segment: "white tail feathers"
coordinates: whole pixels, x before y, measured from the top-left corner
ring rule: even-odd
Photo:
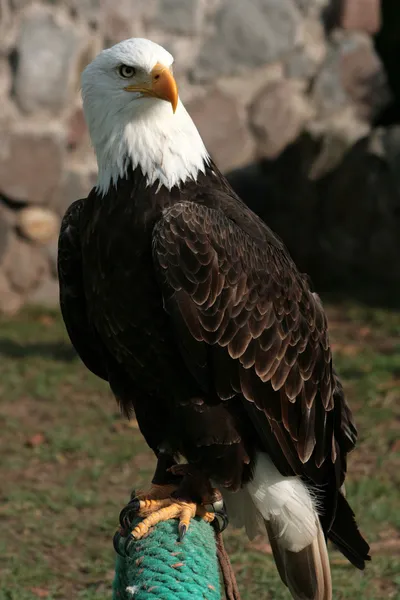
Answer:
[[[265,521],[273,523],[275,534],[284,548],[293,552],[298,552],[310,544],[317,537],[319,521],[314,500],[304,483],[298,477],[283,477],[266,454],[258,454],[253,480],[249,483],[247,487],[255,506],[261,514]]]
[[[249,491],[247,487],[245,487],[236,492],[231,492],[227,490],[222,490],[223,497],[229,520],[232,526],[238,528],[244,528],[249,539],[252,540],[259,534],[265,534],[265,529],[264,520],[261,514],[256,508]]]
[[[265,530],[263,526],[264,521],[270,541],[275,561],[282,580],[289,589],[295,600],[332,600],[332,593],[330,569],[325,539],[319,522],[316,499],[299,477],[283,477],[266,454],[258,454],[253,479],[245,488],[236,493],[223,492],[228,514],[233,525],[239,527],[244,526],[250,539]]]

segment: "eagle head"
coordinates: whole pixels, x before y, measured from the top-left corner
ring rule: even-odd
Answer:
[[[129,168],[140,167],[149,185],[156,183],[171,188],[182,183],[187,179],[196,179],[199,171],[203,171],[208,155],[198,131],[179,98],[177,85],[172,72],[173,57],[167,50],[150,40],[139,38],[131,38],[103,51],[84,69],[82,77],[83,110],[97,158],[99,169],[98,190],[105,195],[111,184],[116,185],[120,177],[125,177]]]

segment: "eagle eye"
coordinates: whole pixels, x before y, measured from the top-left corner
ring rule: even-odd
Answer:
[[[136,73],[136,69],[134,67],[127,65],[121,64],[118,68],[118,72],[121,77],[125,78],[129,78],[133,77]]]

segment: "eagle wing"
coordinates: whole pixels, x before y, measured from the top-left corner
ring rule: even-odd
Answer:
[[[248,211],[245,230],[221,210],[190,202],[182,202],[166,210],[153,230],[153,256],[162,290],[165,308],[173,322],[183,359],[204,390],[216,392],[221,401],[237,396],[243,399],[259,439],[283,474],[299,474],[321,484],[331,476],[334,467],[336,486],[342,483],[346,468],[346,453],[355,446],[356,431],[339,382],[333,370],[325,315],[319,298],[311,292],[305,277],[300,274],[281,243],[270,243],[272,234],[265,225],[265,239],[260,243],[260,231],[264,224]],[[256,218],[256,240],[249,233],[248,221]],[[329,467],[329,476],[324,466]]]
[[[58,267],[60,290],[60,304],[62,314],[69,337],[76,351],[87,368],[99,377],[107,381],[120,406],[123,413],[128,417],[132,416],[134,408],[134,385],[129,375],[122,364],[117,361],[107,348],[92,322],[88,313],[84,282],[83,266],[82,262],[80,224],[82,218],[83,204],[86,200],[78,200],[69,207],[63,219],[59,236],[58,257]],[[142,432],[149,446],[156,452],[163,434],[163,428],[165,421],[152,418],[142,419]],[[161,412],[152,408],[151,399],[147,399],[143,409],[157,416]],[[139,420],[140,416],[141,403],[137,407],[135,413]]]
[[[60,231],[58,249],[58,272],[60,288],[60,305],[62,314],[68,334],[75,349],[88,369],[101,378],[108,381],[108,372],[101,341],[96,331],[91,325],[88,317],[84,289],[81,254],[80,234],[79,223],[84,200],[78,200],[70,205],[63,219]]]

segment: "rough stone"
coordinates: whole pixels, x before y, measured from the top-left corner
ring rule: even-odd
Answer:
[[[52,206],[52,207],[61,218],[71,203],[78,199],[87,197],[90,191],[96,182],[97,176],[97,170],[94,164],[89,164],[77,165],[73,164],[68,166],[64,173],[63,180],[60,191]]]
[[[299,9],[306,15],[308,16],[311,14],[315,15],[319,15],[323,8],[325,8],[332,0],[294,0]]]
[[[11,90],[12,82],[12,78],[9,63],[8,61],[3,60],[2,61],[0,57],[0,96],[2,99],[2,104],[4,101],[3,96],[6,97],[8,96]]]
[[[14,11],[18,12],[25,8],[26,7],[31,5],[32,4],[32,0],[10,0],[10,3]]]
[[[67,131],[66,134],[67,145],[69,150],[75,150],[79,146],[85,141],[88,140],[88,131],[84,116],[82,106],[77,106],[70,115],[67,121],[66,126]]]
[[[49,263],[51,274],[56,279],[58,275],[58,268],[57,264],[58,258],[58,237],[52,240],[44,249],[47,258]]]
[[[344,273],[349,277],[357,276],[357,281],[366,276],[374,285],[375,289],[386,286],[388,290],[395,284],[400,284],[400,271],[392,267],[400,251],[400,239],[398,233],[400,226],[400,197],[395,191],[393,178],[389,176],[384,160],[369,153],[369,140],[366,138],[354,144],[345,156],[338,169],[331,173],[319,184],[321,197],[324,201],[321,205],[321,222],[324,224],[322,254],[323,263],[328,274],[343,278]]]
[[[64,4],[68,6],[73,17],[77,17],[86,21],[91,29],[96,30],[100,28],[103,24],[103,20],[104,14],[102,10],[102,0],[64,0]]]
[[[0,194],[0,221],[5,220],[9,224],[11,228],[15,228],[18,215],[18,211],[13,203],[9,204],[6,198]],[[1,231],[1,224],[0,226],[0,240],[5,235],[4,231]],[[0,251],[0,258],[1,256],[1,250]],[[1,242],[0,247],[1,248]]]
[[[341,84],[341,80],[339,68],[339,53],[337,48],[331,46],[328,51],[326,58],[323,65],[314,82],[312,96],[315,103],[321,116],[326,116],[345,107],[348,103],[348,98],[346,93]]]
[[[181,89],[182,83],[188,72],[196,62],[201,42],[200,37],[193,36],[171,35],[165,41],[165,45],[168,49],[168,50],[176,59],[174,63],[174,74],[179,84],[179,92]]]
[[[12,99],[11,95],[6,95],[6,89],[4,89],[4,94],[3,96],[0,90],[0,101],[1,105],[0,114],[0,162],[2,150],[1,149],[3,132],[9,129],[11,123],[16,123],[21,117],[20,112],[15,104]],[[9,89],[10,93],[11,91],[10,87]]]
[[[10,283],[12,288],[19,293],[25,293],[30,290],[32,290],[49,271],[48,261],[40,249],[25,241],[13,235],[12,241],[8,249],[2,265],[2,268]]]
[[[261,90],[271,82],[277,81],[283,79],[284,73],[282,63],[278,62],[255,69],[253,69],[248,73],[240,76],[226,77],[219,77],[216,82],[216,87],[224,94],[233,98],[238,105],[247,108],[254,98],[259,94]]]
[[[37,244],[44,244],[48,243],[56,238],[59,232],[60,224],[60,218],[50,209],[37,206],[33,206],[22,209],[19,214],[18,224],[18,228],[22,236]]]
[[[378,32],[381,27],[381,0],[344,0],[341,15],[341,25],[344,29],[362,31],[370,33],[372,35]]]
[[[205,6],[205,12],[206,16],[208,16],[213,17],[214,15],[220,7],[223,0],[202,0]]]
[[[84,43],[88,39],[77,25],[68,20],[63,13],[55,13],[48,7],[34,5],[26,13],[22,21],[17,49],[17,64],[14,87],[16,100],[21,109],[28,113],[44,109],[57,113],[69,102],[74,91],[74,65],[80,62]]]
[[[134,2],[131,0],[120,0],[117,2],[114,0],[102,0],[102,9],[104,13],[104,21],[106,24],[106,45],[109,46],[122,40],[131,37],[139,36],[143,37],[144,28],[155,17],[157,10],[157,4],[158,0],[146,0],[142,2]]]
[[[384,140],[385,128],[379,127],[375,127],[371,132],[369,139],[368,150],[370,154],[383,158],[385,157],[385,149]]]
[[[268,198],[270,191],[268,181],[264,174],[261,164],[258,162],[247,166],[232,170],[226,174],[228,181],[238,195],[255,213],[261,215],[265,206],[265,199]]]
[[[14,290],[12,288],[5,274],[0,270],[0,312],[9,316],[11,316],[19,311],[22,306],[24,302],[23,296]]]
[[[376,129],[376,134],[380,136],[382,151],[381,156],[384,158],[385,162],[388,166],[392,176],[392,181],[396,188],[398,195],[400,199],[400,179],[399,175],[400,171],[400,125],[394,125],[389,127]]]
[[[258,155],[271,159],[275,158],[290,144],[297,138],[307,121],[313,116],[313,112],[305,96],[299,92],[295,83],[288,80],[280,80],[267,85],[255,100],[250,110],[250,125],[255,133],[258,144]]]
[[[354,39],[354,47],[344,47],[340,62],[340,70],[342,86],[357,108],[357,115],[364,120],[371,121],[388,105],[391,99],[391,95],[383,66],[379,58],[374,49],[372,42],[369,37],[363,34],[359,34]]]
[[[29,294],[26,300],[29,305],[36,306],[41,306],[49,308],[59,308],[59,286],[57,280],[50,278],[46,278]]]
[[[359,30],[376,31],[378,0],[53,0],[0,0],[0,307],[13,312],[25,301],[58,306],[56,258],[59,221],[72,201],[86,197],[96,180],[97,167],[77,94],[82,69],[102,47],[132,36],[147,37],[165,46],[176,58],[174,69],[181,97],[195,120],[215,161],[225,171],[239,167],[229,178],[244,200],[284,239],[301,270],[309,271],[314,279],[324,271],[330,286],[331,279],[362,272],[388,283],[400,276],[392,267],[400,251],[400,126],[371,129],[371,122],[392,123],[396,103],[387,106],[387,85],[371,39]],[[384,25],[375,42],[385,61],[393,91],[397,94],[396,45],[399,38],[395,0],[386,0],[383,9]],[[19,220],[32,202],[35,209],[45,206],[55,213],[44,226],[41,218],[29,222],[30,235],[42,243],[26,242]],[[9,257],[7,274],[1,260]]]
[[[308,79],[312,77],[316,72],[318,67],[315,62],[311,60],[309,55],[302,49],[299,51],[295,51],[286,59],[285,64],[285,71],[286,75],[290,78],[299,79]]]
[[[309,272],[316,254],[315,245],[316,241],[318,206],[318,199],[315,183],[310,181],[306,175],[318,150],[319,143],[306,133],[302,133],[299,137],[282,152],[276,160],[262,160],[256,175],[260,191],[265,190],[263,195],[259,197],[252,193],[247,181],[246,172],[242,173],[240,190],[241,196],[284,241],[300,270]]]
[[[1,204],[0,207],[0,265],[3,259],[6,254],[10,243],[11,237],[11,229],[10,222],[5,209]]]
[[[18,129],[5,131],[0,134],[0,192],[12,200],[19,202],[46,204],[51,200],[60,183],[63,163],[63,147],[64,141],[63,132],[55,128],[50,128],[43,125],[30,129],[22,124]]]
[[[203,24],[204,16],[204,5],[202,0],[160,0],[160,5],[158,11],[158,18],[155,23],[164,29],[185,35],[199,32]]]
[[[322,23],[314,19],[304,19],[299,27],[299,39],[301,46],[293,51],[285,60],[285,71],[288,77],[293,78],[308,80],[315,75],[326,56],[326,41],[325,34]]]
[[[341,162],[346,154],[358,141],[367,137],[370,131],[370,125],[363,121],[360,121],[355,114],[354,107],[350,106],[322,121],[312,121],[307,124],[307,131],[311,134],[314,139],[320,140],[321,147],[312,164],[309,173],[310,179],[317,180],[328,173],[333,171]]]
[[[390,95],[383,67],[373,48],[371,40],[363,34],[349,33],[345,35],[337,35],[329,49],[325,62],[315,81],[313,92],[313,97],[321,115],[326,116],[342,109],[353,102],[358,108],[358,115],[366,120],[370,120],[389,102]]]
[[[195,69],[192,73],[193,78],[197,80],[208,80],[218,75],[234,75],[275,61],[295,48],[297,41],[297,29],[301,21],[301,14],[291,0],[248,0],[244,2],[233,2],[226,0],[215,18],[215,32],[205,41],[200,53]]]
[[[208,91],[206,87],[201,85],[197,85],[190,83],[183,77],[178,78],[179,84],[179,96],[186,108],[190,102],[196,99],[200,100],[202,98],[207,95]]]
[[[253,158],[254,148],[252,140],[246,127],[243,118],[233,100],[217,90],[213,90],[206,97],[190,102],[187,108],[198,128],[208,150],[220,169],[224,171],[246,164]],[[215,120],[218,115],[218,122]]]
[[[15,30],[15,16],[13,13],[9,0],[2,0],[0,3],[0,51],[6,53],[11,47]]]
[[[400,194],[395,182],[398,177],[399,162],[394,161],[392,167],[388,170],[391,152],[400,160],[398,141],[400,133],[393,132],[392,148],[384,143],[384,156],[372,155],[369,149],[370,143],[368,136],[364,136],[348,148],[337,165],[316,182],[310,180],[307,175],[318,151],[318,141],[304,133],[275,160],[262,162],[261,168],[241,171],[230,176],[230,181],[246,202],[283,238],[299,268],[309,273],[319,288],[330,290],[352,285],[359,294],[362,282],[373,284],[374,289],[391,290],[400,284],[400,271],[392,268],[400,252]]]

